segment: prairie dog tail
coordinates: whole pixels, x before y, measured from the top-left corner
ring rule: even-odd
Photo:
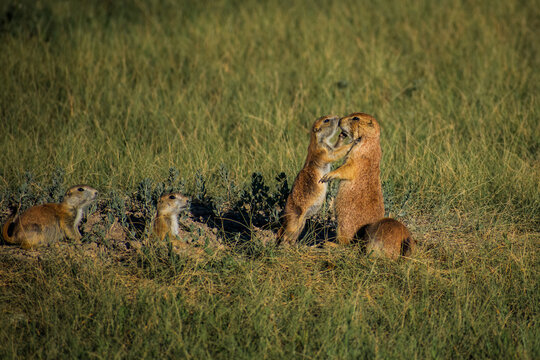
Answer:
[[[401,255],[409,257],[413,253],[415,249],[416,243],[412,237],[408,235],[408,237],[404,239],[401,245]]]
[[[15,218],[14,216],[8,219],[4,225],[2,229],[2,236],[5,242],[13,244],[14,243],[13,238],[16,223],[14,222]]]

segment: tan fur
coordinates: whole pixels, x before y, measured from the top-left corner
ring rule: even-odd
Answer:
[[[180,193],[172,193],[161,196],[159,200],[158,200],[156,217],[153,226],[154,232],[161,241],[168,235],[170,239],[175,245],[182,245],[183,243],[177,239],[178,237],[178,217],[181,211],[186,209],[189,205],[189,199]]]
[[[365,241],[367,253],[371,253],[388,257],[392,259],[397,259],[400,255],[405,256],[409,256],[413,253],[416,244],[406,226],[394,219],[388,218],[384,218],[374,223],[364,226],[359,232],[360,241]]]
[[[8,243],[18,245],[25,249],[29,249],[35,247],[44,245],[58,241],[66,237],[69,239],[78,241],[81,237],[78,226],[82,218],[83,212],[86,208],[96,197],[98,192],[90,186],[83,185],[78,185],[69,189],[61,203],[52,203],[35,206],[30,208],[20,215],[10,219],[3,225],[3,238]]]
[[[337,241],[341,244],[349,244],[359,229],[366,224],[374,223],[384,217],[384,207],[380,174],[380,163],[382,154],[380,144],[380,127],[375,118],[367,114],[361,113],[354,113],[340,119],[339,125],[345,135],[353,139],[354,143],[343,165],[323,177],[320,182],[325,182],[335,179],[341,180],[335,202],[335,209],[337,221]],[[341,136],[336,145],[338,145],[343,141]]]
[[[304,226],[307,219],[318,211],[322,205],[325,199],[327,190],[327,184],[319,183],[319,179],[330,171],[331,163],[345,156],[347,152],[351,148],[350,144],[334,147],[328,143],[337,131],[339,119],[335,116],[329,115],[317,119],[312,126],[310,143],[308,149],[308,153],[304,166],[295,179],[291,192],[288,197],[282,219],[282,226],[277,234],[278,242],[283,242],[288,244],[295,243]]]

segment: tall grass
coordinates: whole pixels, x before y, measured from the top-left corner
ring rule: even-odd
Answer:
[[[189,195],[197,191],[197,174],[205,176],[209,197],[225,197],[221,168],[229,171],[227,179],[246,188],[254,171],[269,179],[283,171],[291,182],[304,161],[310,124],[322,114],[361,111],[375,115],[382,127],[382,177],[388,213],[405,221],[421,243],[416,261],[389,263],[358,255],[354,249],[324,253],[276,251],[261,246],[258,257],[234,250],[203,258],[149,255],[147,260],[130,259],[126,266],[53,253],[36,263],[15,261],[4,254],[0,262],[0,353],[2,357],[187,357],[248,358],[263,354],[266,358],[440,357],[538,358],[538,252],[540,220],[540,149],[538,3],[521,1],[297,1],[291,4],[278,1],[22,1],[8,0],[0,3],[0,191],[4,200],[24,187],[31,171],[34,184],[47,182],[58,168],[65,169],[64,184],[90,183],[107,197],[118,192],[134,192],[142,179],[163,180],[171,167],[179,169]],[[8,202],[1,201],[2,217]]]

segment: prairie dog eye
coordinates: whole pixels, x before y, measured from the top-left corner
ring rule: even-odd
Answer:
[[[81,187],[80,186],[77,190],[80,192],[83,192],[85,190]]]
[[[173,200],[177,198],[173,195],[171,195],[170,194],[169,199]]]
[[[359,117],[356,116],[351,119],[357,121],[360,120]]]
[[[325,118],[324,123],[328,123],[330,120],[331,119],[326,119]]]

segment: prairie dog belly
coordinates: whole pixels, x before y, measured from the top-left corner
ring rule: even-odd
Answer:
[[[306,214],[307,217],[310,217],[317,213],[326,199],[327,187],[328,187],[327,183],[317,183],[318,193],[312,205],[307,209]],[[317,178],[319,179],[323,176],[330,171],[330,165],[324,166],[324,168],[317,172]]]
[[[321,193],[316,199],[312,206],[309,207],[306,213],[306,217],[310,217],[317,213],[326,199],[326,185],[323,191]]]

